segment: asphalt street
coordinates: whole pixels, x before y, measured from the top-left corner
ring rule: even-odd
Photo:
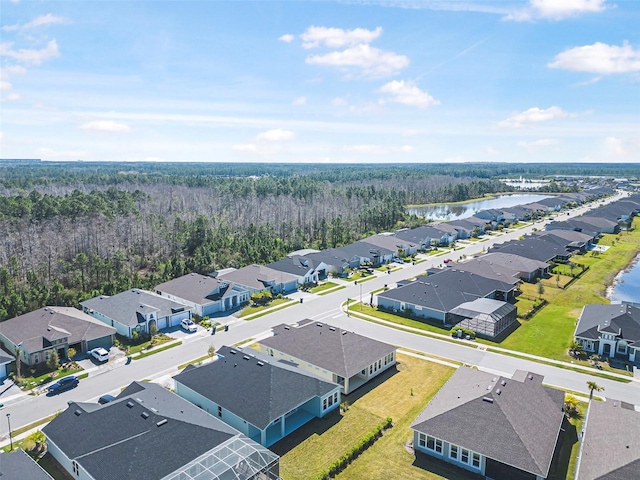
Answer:
[[[477,254],[492,245],[520,237],[534,228],[543,229],[544,221],[497,236],[491,236],[488,241],[469,244],[463,249],[438,257],[431,257],[426,261],[416,265],[404,264],[402,268],[389,274],[380,274],[376,278],[356,285],[351,282],[345,288],[323,296],[300,293],[296,294],[303,302],[253,320],[231,323],[228,331],[214,335],[202,330],[193,334],[179,334],[183,341],[181,345],[127,364],[122,360],[113,360],[91,372],[89,377],[81,380],[78,387],[53,397],[21,395],[0,399],[5,405],[2,413],[11,415],[11,424],[13,431],[66,408],[69,400],[81,402],[96,401],[99,396],[106,393],[117,394],[121,388],[136,380],[166,379],[178,372],[177,366],[207,354],[209,346],[233,345],[268,334],[271,327],[281,323],[292,323],[308,318],[329,323],[395,345],[462,362],[499,374],[512,375],[515,370],[528,370],[544,375],[546,383],[577,391],[586,391],[586,381],[593,380],[605,388],[603,395],[640,405],[640,382],[623,383],[565,369],[483,350],[474,345],[469,347],[388,327],[345,315],[340,306],[349,298],[369,302],[370,292],[386,285],[393,286],[399,280],[413,277],[432,267],[440,265],[447,257],[455,261],[463,255]],[[7,423],[0,421],[0,437],[7,438]],[[585,207],[571,211],[570,217],[584,213]]]

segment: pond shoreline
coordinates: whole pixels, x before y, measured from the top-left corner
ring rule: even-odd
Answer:
[[[605,296],[611,303],[614,290],[621,282],[622,277],[633,269],[636,268],[640,268],[640,250],[638,250],[635,256],[630,259],[623,269],[619,271],[613,279],[612,284],[606,287]]]

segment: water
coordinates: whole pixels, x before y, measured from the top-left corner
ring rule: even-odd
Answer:
[[[617,278],[612,291],[610,301],[625,301],[640,304],[640,255],[638,255],[634,261],[633,265],[627,270],[621,273]]]
[[[501,179],[502,182],[511,187],[515,189],[524,190],[537,190],[549,183],[549,181],[543,180],[525,180],[521,179],[517,180]]]
[[[488,200],[482,200],[474,202],[462,204],[442,204],[430,206],[418,207],[413,207],[408,209],[408,213],[435,220],[456,220],[472,216],[478,211],[493,208],[497,209],[521,205],[538,201],[549,197],[549,195],[535,194],[514,194],[510,195],[502,195],[496,198]]]

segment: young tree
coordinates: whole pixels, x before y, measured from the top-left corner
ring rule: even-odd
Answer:
[[[589,399],[591,402],[593,395],[593,391],[599,392],[604,391],[604,387],[599,386],[595,381],[587,381],[587,385],[590,391],[590,395]]]
[[[538,294],[540,299],[541,298],[544,293],[544,286],[539,278],[536,284]]]
[[[67,357],[68,359],[72,359],[76,354],[77,353],[75,349],[73,347],[69,347],[67,351]]]
[[[208,348],[207,352],[210,358],[211,358],[212,360],[216,353],[216,349],[214,344],[210,344],[210,345]]]
[[[53,371],[57,370],[58,369],[60,365],[60,361],[58,353],[56,349],[52,349],[47,360],[47,366]]]
[[[579,356],[583,354],[584,354],[584,349],[581,343],[575,340],[574,339],[569,346],[569,351],[570,355],[575,356]]]

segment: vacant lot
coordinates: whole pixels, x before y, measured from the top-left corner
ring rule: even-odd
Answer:
[[[271,448],[281,456],[281,476],[287,480],[306,480],[313,479],[359,440],[387,417],[392,417],[394,426],[365,453],[340,474],[339,478],[359,478],[363,479],[382,478],[422,478],[427,479],[442,478],[413,465],[415,458],[403,445],[412,437],[409,426],[432,397],[453,373],[453,369],[405,355],[398,355],[397,368],[384,373],[370,385],[366,385],[345,398],[351,405],[345,413],[329,415],[326,419],[316,419]]]

